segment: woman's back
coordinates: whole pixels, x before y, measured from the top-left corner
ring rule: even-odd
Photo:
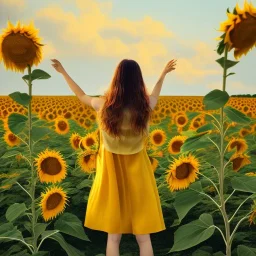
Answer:
[[[120,138],[116,138],[110,135],[99,126],[101,139],[105,148],[109,151],[113,153],[120,154],[133,154],[138,152],[142,150],[146,143],[148,137],[149,129],[149,123],[148,121],[146,133],[142,134],[136,134],[133,129],[131,125],[131,118],[132,118],[130,110],[126,107],[123,111],[123,119],[120,128],[121,130],[120,134]],[[100,124],[100,117],[99,112],[104,103],[104,99],[100,99],[96,102],[94,102],[94,108],[96,109],[97,113],[98,124]],[[150,96],[150,106],[153,110],[157,102],[157,98]]]

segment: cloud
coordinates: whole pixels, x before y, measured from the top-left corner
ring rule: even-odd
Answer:
[[[1,0],[0,5],[1,6],[5,6],[20,7],[24,7],[25,5],[25,0]]]

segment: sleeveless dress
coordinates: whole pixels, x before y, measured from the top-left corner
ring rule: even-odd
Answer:
[[[100,144],[96,159],[96,173],[94,181],[89,194],[85,217],[84,226],[91,229],[102,231],[109,233],[128,234],[146,234],[158,232],[166,229],[156,182],[150,160],[146,150],[146,146],[148,135],[135,136],[129,126],[130,122],[130,112],[124,110],[124,115],[123,122],[121,127],[122,131],[121,139],[116,139],[112,137],[99,127],[100,137]],[[97,111],[97,117],[99,122],[99,114]]]

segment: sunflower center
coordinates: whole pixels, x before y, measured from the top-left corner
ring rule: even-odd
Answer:
[[[186,122],[186,120],[184,116],[179,116],[181,117],[178,117],[177,121],[180,125],[184,125]]]
[[[255,44],[256,40],[256,18],[252,16],[248,13],[246,13],[247,19],[243,19],[242,21],[235,25],[234,29],[230,31],[230,37],[232,44],[233,42],[233,47],[240,49],[240,48],[244,49],[245,48],[249,48],[253,46]]]
[[[241,150],[241,143],[237,141],[233,142],[230,146],[232,150],[235,146],[239,152],[240,148]]]
[[[94,143],[94,142],[93,138],[88,138],[86,141],[86,145],[89,147],[93,145]]]
[[[191,169],[192,166],[188,163],[182,163],[181,165],[176,168],[176,178],[179,179],[184,179],[188,177],[190,173]]]
[[[74,144],[77,149],[79,146],[80,138],[76,137],[73,141]]]
[[[63,131],[67,129],[67,125],[65,121],[59,121],[58,124],[59,129]]]
[[[48,174],[51,175],[55,175],[59,173],[60,173],[61,169],[61,165],[57,158],[53,157],[47,157],[47,158],[43,160],[41,164],[41,168],[43,172]]]
[[[62,199],[62,196],[58,193],[53,193],[52,196],[51,194],[47,200],[46,206],[47,210],[51,210],[56,208],[60,203]]]
[[[233,162],[233,169],[236,170],[237,170],[242,166],[243,158],[239,157],[235,158],[232,162]]]
[[[17,138],[14,134],[9,134],[8,136],[9,140],[14,142],[15,140],[16,142],[16,138]]]
[[[88,163],[90,159],[90,155],[86,155],[85,157],[84,155],[84,162],[87,163]]]
[[[29,38],[25,36],[18,33],[13,33],[9,35],[3,40],[2,47],[2,51],[4,54],[6,59],[8,59],[17,64],[31,64],[35,58],[36,56],[36,50],[37,50],[34,42]]]
[[[180,152],[180,149],[183,144],[183,142],[181,141],[177,141],[173,142],[172,146],[172,150],[175,152]]]
[[[163,138],[161,134],[159,133],[155,133],[157,134],[154,134],[153,138],[155,142],[155,143],[160,144],[162,142]]]

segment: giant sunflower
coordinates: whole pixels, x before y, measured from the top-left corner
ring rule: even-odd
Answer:
[[[8,145],[12,147],[15,146],[19,145],[21,142],[19,138],[9,130],[7,130],[4,134],[4,140]]]
[[[179,112],[179,113],[175,115],[174,120],[175,124],[179,127],[183,127],[186,126],[189,120],[185,112]]]
[[[249,3],[245,0],[244,5],[244,9],[240,9],[239,5],[237,3],[233,13],[227,12],[228,20],[221,23],[219,30],[223,32],[222,41],[220,44],[228,44],[228,49],[229,51],[234,48],[234,56],[236,59],[240,58],[243,54],[246,55],[256,44],[256,9],[251,2],[249,5]]]
[[[190,153],[189,155],[185,156],[186,155],[180,156],[177,160],[176,158],[172,164],[170,164],[169,169],[165,172],[167,173],[166,178],[167,183],[171,191],[173,191],[187,188],[190,184],[191,183],[195,182],[195,181],[198,177],[197,178],[197,174],[199,171],[199,161]]]
[[[38,157],[34,159],[36,160],[35,166],[37,166],[38,175],[39,175],[40,182],[50,182],[54,183],[58,182],[62,180],[66,177],[67,171],[67,164],[59,152],[54,150],[49,150],[48,148],[44,151],[39,153]]]
[[[252,212],[250,216],[249,217],[250,226],[253,222],[253,224],[256,224],[256,200],[254,200],[254,204],[252,206]]]
[[[228,146],[228,150],[229,152],[235,148],[236,148],[236,152],[238,153],[242,153],[246,151],[248,147],[246,140],[245,140],[241,138],[232,138],[229,143]]]
[[[41,39],[38,36],[38,29],[35,28],[33,22],[28,25],[21,25],[19,20],[15,27],[8,19],[7,28],[3,29],[3,33],[0,36],[0,61],[4,60],[3,61],[5,68],[18,72],[22,72],[22,74],[27,67],[28,63],[30,66],[35,65],[37,66],[42,60],[42,46],[44,46],[40,43]]]
[[[80,166],[81,170],[85,172],[86,173],[93,173],[95,171],[96,165],[96,159],[97,161],[96,155],[97,155],[95,150],[86,150],[86,151],[80,154],[79,153],[78,160],[78,165]]]
[[[67,203],[67,197],[66,193],[63,189],[63,188],[58,186],[54,186],[50,188],[49,188],[43,193],[41,193],[41,200],[39,204],[41,208],[42,214],[43,217],[45,221],[47,221],[54,218],[58,215],[63,212]]]
[[[150,143],[151,141],[152,145],[157,146],[161,146],[165,143],[166,139],[166,132],[165,134],[164,130],[160,129],[154,129],[150,134]]]
[[[252,162],[248,159],[251,157],[245,154],[239,153],[235,153],[230,159],[230,160],[233,164],[233,169],[235,172],[239,171],[242,167],[251,163]]]
[[[69,123],[67,119],[61,116],[60,116],[56,118],[55,121],[55,131],[59,134],[67,134],[69,132],[70,128]]]
[[[177,135],[172,138],[168,144],[168,152],[171,154],[178,154],[180,153],[180,149],[181,147],[184,143],[187,138],[187,136]]]

